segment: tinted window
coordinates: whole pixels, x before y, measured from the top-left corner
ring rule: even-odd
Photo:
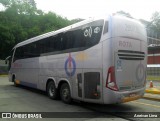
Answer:
[[[105,21],[101,20],[98,20],[73,29],[64,33],[60,33],[56,35],[42,39],[38,41],[32,43],[19,47],[16,49],[15,58],[18,59],[28,58],[41,56],[51,54],[57,54],[61,53],[78,51],[86,49],[95,45],[100,41],[100,38],[102,33],[103,23]]]
[[[14,61],[20,59],[22,59],[24,56],[24,51],[22,47],[17,47],[19,48],[16,48],[14,57]]]
[[[81,28],[78,29],[73,31],[73,36],[74,44],[73,48],[79,48],[80,50],[81,47],[85,47],[85,44],[83,32]]]
[[[33,43],[28,44],[24,46],[22,46],[24,53],[23,58],[28,58],[35,57],[39,56],[39,52],[37,48],[37,42],[33,42]]]

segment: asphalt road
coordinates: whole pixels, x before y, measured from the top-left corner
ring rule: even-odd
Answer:
[[[80,112],[91,112],[95,114],[93,117],[77,118],[73,116],[73,118],[65,118],[62,113],[62,117],[58,118],[55,118],[39,119],[38,120],[43,121],[49,120],[70,121],[109,121],[120,121],[131,120],[148,121],[152,120],[155,121],[159,121],[160,119],[160,118],[129,118],[122,115],[120,115],[114,112],[139,112],[143,114],[143,112],[154,112],[160,112],[160,102],[143,99],[141,99],[134,101],[122,104],[104,105],[96,104],[75,102],[74,101],[72,105],[65,104],[59,100],[53,100],[49,99],[45,93],[41,91],[29,88],[23,87],[24,86],[16,87],[12,84],[14,83],[9,82],[7,77],[0,77],[0,112],[79,112],[80,116],[84,114]],[[0,120],[5,121],[15,120],[16,121],[18,120],[16,119],[0,119]],[[18,121],[20,120],[24,120],[28,121],[28,119],[19,119]],[[29,119],[32,120],[37,120],[37,119]]]

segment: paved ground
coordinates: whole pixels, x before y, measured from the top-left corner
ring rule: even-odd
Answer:
[[[160,81],[152,81],[153,85],[152,89],[150,86],[150,83],[152,82],[148,81],[147,80],[146,90],[146,94],[144,96],[145,99],[153,100],[160,101]]]
[[[143,121],[148,121],[152,120],[155,121],[159,121],[160,119],[160,118],[127,118],[123,116],[116,113],[117,112],[138,112],[136,113],[141,112],[152,112],[150,113],[156,112],[160,112],[160,103],[159,101],[155,101],[143,99],[139,99],[139,100],[126,103],[122,104],[107,105],[103,105],[87,103],[83,103],[75,102],[71,105],[65,104],[59,100],[52,100],[48,98],[44,92],[24,87],[17,87],[13,86],[13,84],[9,82],[8,81],[7,77],[0,77],[0,112],[79,112],[81,116],[83,114],[80,112],[92,112],[96,114],[89,118],[64,118],[44,119],[38,119],[39,121],[44,120],[42,121],[51,120],[57,120],[62,121],[60,120],[69,121],[104,121],[108,120],[113,121],[136,120]],[[18,121],[16,120],[18,119],[0,119],[0,120],[4,121],[6,120],[8,121],[13,120]],[[99,116],[102,117],[106,117],[104,118],[99,118]],[[24,120],[28,121],[28,118]],[[102,115],[97,115],[100,113]],[[31,119],[34,120],[38,120],[36,119]],[[23,119],[21,119],[17,120],[21,120]],[[63,113],[62,116],[63,118]]]

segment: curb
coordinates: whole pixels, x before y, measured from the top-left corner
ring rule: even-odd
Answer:
[[[156,88],[148,88],[150,89],[146,89],[145,92],[148,93],[156,94],[160,94],[160,90]]]
[[[160,96],[156,94],[145,94],[142,98],[155,101],[160,101]]]
[[[0,77],[7,77],[9,75],[0,75]]]

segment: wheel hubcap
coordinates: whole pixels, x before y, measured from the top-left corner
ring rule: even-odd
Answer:
[[[68,99],[69,95],[69,90],[66,88],[65,88],[62,93],[63,95],[63,97],[66,101]]]
[[[54,87],[55,86],[51,85],[49,91],[50,96],[54,96],[55,92]]]

